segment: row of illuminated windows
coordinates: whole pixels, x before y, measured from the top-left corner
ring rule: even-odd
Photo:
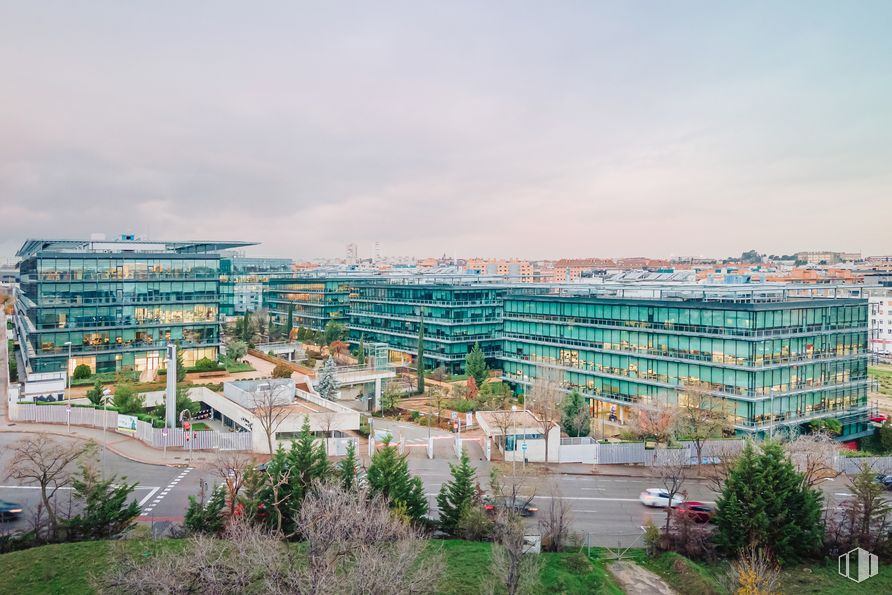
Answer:
[[[562,366],[596,373],[633,378],[675,385],[685,384],[710,387],[714,390],[755,395],[766,394],[848,382],[866,377],[866,359],[848,361],[816,363],[757,371],[738,370],[698,364],[658,360],[633,356],[593,352],[571,349],[562,349],[540,345],[516,343],[506,339],[503,351],[505,357],[528,361],[532,365]]]
[[[181,282],[153,282],[128,285],[112,284],[46,284],[39,286],[39,292],[35,295],[25,295],[42,305],[55,303],[74,304],[108,303],[117,302],[145,302],[169,300],[183,300],[216,302],[219,298],[218,285],[211,281],[200,281],[194,282],[185,281]]]
[[[213,278],[219,276],[219,261],[214,259],[147,258],[116,258],[106,259],[84,258],[38,258],[36,265],[36,272],[39,280],[74,280],[133,279],[146,279],[166,277],[174,278],[183,277]]]
[[[357,288],[356,293],[363,299],[369,300],[394,301],[442,302],[447,304],[453,302],[465,302],[497,300],[503,295],[504,291],[488,289],[459,290],[446,288],[442,289],[423,287],[365,287]]]
[[[85,332],[45,333],[34,335],[38,343],[34,346],[39,353],[58,353],[67,352],[66,342],[72,342],[72,353],[120,349],[118,348],[158,345],[163,345],[171,341],[178,341],[185,345],[218,343],[219,329],[217,325],[205,326],[160,328],[138,330],[130,329]]]
[[[847,324],[856,325],[867,320],[867,305],[846,305],[761,311],[726,310],[706,308],[683,308],[557,301],[507,299],[504,304],[506,315],[529,314],[534,315],[538,314],[568,318],[593,319],[660,325],[686,325],[749,329],[767,329],[771,328]]]
[[[482,349],[489,353],[494,353],[499,350],[500,344],[498,340],[490,335],[481,335],[474,337],[460,337],[463,341],[455,343],[444,343],[432,341],[430,335],[425,335],[424,350],[427,353],[456,354],[464,354],[471,350],[475,342],[479,342]],[[365,342],[386,342],[390,347],[413,351],[417,351],[418,341],[416,336],[406,336],[389,334],[373,328],[365,327],[359,327],[351,325],[351,339],[358,340],[361,335]]]
[[[809,359],[856,354],[867,352],[867,333],[841,333],[756,341],[663,334],[652,332],[606,329],[549,323],[527,322],[509,320],[504,323],[504,336],[525,339],[585,346],[608,350],[630,351],[740,365],[758,365],[802,359]]]
[[[64,309],[52,309],[42,308],[37,311],[36,318],[33,322],[37,329],[98,327],[107,326],[126,326],[150,324],[174,324],[212,322],[217,320],[218,310],[217,305],[198,304],[194,305],[133,306],[121,307],[91,307]]]
[[[490,306],[470,305],[465,307],[453,308],[440,307],[435,306],[425,306],[423,312],[425,319],[434,321],[442,319],[452,320],[481,319],[501,320],[501,307],[494,305]],[[387,315],[396,317],[418,319],[421,315],[421,307],[409,304],[353,302],[349,308],[352,315],[367,313]]]
[[[745,425],[759,423],[772,420],[777,422],[828,412],[848,410],[865,405],[867,396],[866,387],[862,386],[840,388],[830,388],[807,393],[775,397],[758,402],[739,401],[732,398],[726,399],[727,406],[721,410],[728,412],[733,423]],[[576,390],[593,397],[600,397],[632,403],[663,403],[675,405],[681,396],[674,390],[629,381],[589,376],[580,373],[568,372],[561,377],[561,386],[567,390]],[[504,372],[507,379],[518,382],[522,390],[535,380],[537,369],[527,365],[506,362]]]
[[[491,323],[452,325],[437,325],[425,319],[424,332],[426,337],[449,339],[482,336],[494,338],[501,337],[501,325],[496,321]],[[375,329],[417,336],[419,332],[419,325],[417,321],[382,318],[375,318],[363,316],[351,316],[350,321],[351,326]]]

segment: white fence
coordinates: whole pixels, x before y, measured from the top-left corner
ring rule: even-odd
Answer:
[[[135,432],[120,432],[132,436],[154,448],[163,448],[165,444],[169,448],[179,448],[199,450],[215,449],[226,450],[251,450],[251,434],[247,432],[237,432],[195,431],[185,432],[180,428],[168,430],[165,437],[165,430],[153,427],[147,422],[137,420]],[[85,407],[72,407],[68,413],[66,405],[15,404],[9,409],[12,420],[26,422],[67,424],[100,428],[106,427],[111,431],[117,431],[118,416],[117,412]]]
[[[858,473],[863,465],[867,464],[872,471],[878,474],[882,473],[887,474],[892,473],[892,457],[838,457],[837,470],[850,475]]]
[[[645,445],[642,441],[637,443],[616,443],[598,444],[597,455],[597,464],[643,464],[646,458]]]

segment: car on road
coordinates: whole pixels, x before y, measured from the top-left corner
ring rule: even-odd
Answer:
[[[694,501],[686,501],[677,505],[672,508],[673,514],[681,514],[690,516],[696,523],[706,523],[712,521],[715,514],[715,508],[702,502]]]
[[[16,518],[23,512],[23,508],[21,504],[6,501],[4,500],[0,500],[0,520],[11,520]]]
[[[664,508],[670,506],[669,495],[667,490],[660,488],[648,488],[640,493],[639,499],[644,506]],[[675,494],[672,498],[672,506],[676,506],[684,502],[684,498],[679,494]]]
[[[888,490],[892,490],[892,475],[888,474],[878,474],[876,477],[876,481],[881,484],[884,488]]]
[[[493,514],[499,510],[513,510],[521,516],[528,517],[533,515],[538,512],[538,508],[532,505],[532,499],[521,498],[503,497],[484,496],[483,501],[484,510],[489,513]]]

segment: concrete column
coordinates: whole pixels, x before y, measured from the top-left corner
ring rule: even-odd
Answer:
[[[382,388],[381,378],[375,378],[375,387],[374,400],[373,411],[379,409],[381,404]]]
[[[176,354],[177,346],[171,342],[167,347],[167,355],[168,359],[167,364],[166,387],[165,420],[168,428],[176,428],[176,381],[177,377],[176,360]]]

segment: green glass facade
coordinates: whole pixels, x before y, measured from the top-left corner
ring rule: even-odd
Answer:
[[[18,331],[24,340],[22,352],[27,368],[32,372],[55,372],[86,363],[95,373],[130,369],[148,373],[163,367],[167,342],[178,342],[187,366],[204,357],[216,359],[220,342],[219,304],[220,256],[212,251],[248,244],[237,242],[219,243],[122,241],[28,240],[19,252],[21,277],[16,303]]]
[[[423,311],[425,328],[424,337],[425,368],[435,368],[443,364],[451,374],[463,370],[464,358],[477,341],[493,365],[501,347],[502,297],[507,289],[482,285],[394,283],[357,284],[350,300],[350,326],[351,340],[358,341],[361,335],[366,342],[386,342],[396,360],[411,361],[417,354],[419,323]]]
[[[291,259],[275,258],[252,258],[237,256],[222,256],[220,263],[221,276],[220,281],[220,291],[221,295],[220,312],[225,317],[231,317],[258,310],[263,306],[263,283],[273,276],[290,276],[293,262]]]
[[[292,310],[293,329],[302,327],[319,331],[323,330],[327,322],[334,320],[347,326],[349,319],[349,300],[353,285],[362,280],[353,278],[294,277],[270,278],[264,285],[264,304],[270,314],[272,324],[284,329],[287,325],[289,310]]]
[[[824,417],[837,417],[844,425],[843,437],[856,437],[866,429],[867,389],[867,302],[860,299],[790,299],[772,303],[720,303],[701,300],[677,300],[611,299],[576,296],[508,296],[504,300],[503,348],[500,358],[505,378],[522,390],[543,366],[559,370],[566,390],[577,389],[591,399],[593,414],[655,398],[678,402],[681,386],[696,386],[726,400],[732,423],[740,433],[761,433],[771,426],[791,426]]]

